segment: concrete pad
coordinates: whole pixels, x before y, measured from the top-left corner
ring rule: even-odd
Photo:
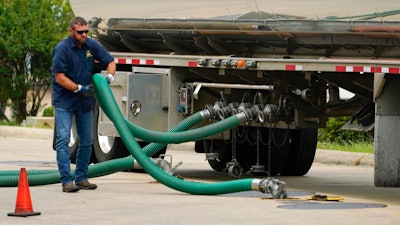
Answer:
[[[324,207],[308,209],[300,204],[329,204],[324,202],[309,201],[306,195],[298,195],[286,200],[274,200],[267,194],[244,196],[215,196],[191,195],[171,189],[156,181],[146,173],[130,172],[120,172],[89,180],[99,186],[97,190],[81,190],[76,193],[62,193],[60,184],[29,187],[34,212],[41,212],[41,215],[24,218],[6,216],[15,210],[17,187],[8,187],[0,188],[0,224],[38,224],[42,225],[53,224],[132,224],[142,225],[165,224],[183,225],[190,224],[225,224],[230,225],[257,224],[339,224],[343,225],[352,224],[400,224],[400,188],[377,188],[373,186],[373,167],[366,166],[329,165],[316,163],[308,174],[302,177],[276,177],[286,183],[289,192],[315,193],[333,195],[338,195],[344,198],[343,203],[355,204],[364,203],[386,205],[387,207],[366,208],[328,209]],[[0,170],[17,170],[25,166],[27,170],[38,169],[56,169],[55,160],[55,153],[51,148],[51,140],[26,139],[7,137],[0,137]],[[225,174],[213,171],[204,160],[204,155],[194,153],[191,144],[171,145],[167,153],[173,155],[173,164],[183,160],[183,165],[178,168],[177,174],[187,180],[199,182],[219,182],[233,179]],[[246,174],[245,179],[252,176]]]

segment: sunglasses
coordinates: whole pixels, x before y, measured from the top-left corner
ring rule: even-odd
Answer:
[[[87,33],[90,31],[88,30],[83,30],[81,31],[75,31],[79,34],[82,35],[84,33],[88,34]]]

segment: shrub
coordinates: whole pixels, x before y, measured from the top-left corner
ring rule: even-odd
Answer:
[[[43,110],[43,117],[53,117],[54,115],[54,108],[55,107],[51,106],[46,108]]]
[[[337,117],[335,118],[329,118],[326,124],[326,128],[319,129],[318,136],[318,141],[323,142],[343,144],[347,144],[365,142],[373,142],[373,136],[369,133],[353,131],[343,130],[341,128],[351,117]]]

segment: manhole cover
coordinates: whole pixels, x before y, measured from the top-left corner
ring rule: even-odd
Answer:
[[[319,203],[311,202],[311,203],[283,205],[277,207],[287,209],[339,209],[355,209],[374,208],[379,208],[386,207],[386,205],[385,204],[365,203],[349,203],[337,202],[323,203]]]
[[[271,197],[272,199],[272,195],[268,193],[263,193],[259,191],[245,191],[241,192],[238,192],[234,193],[222,194],[218,196],[231,197],[241,197],[260,198]],[[290,198],[300,196],[307,196],[315,194],[311,192],[297,191],[292,191],[288,190],[287,192],[288,198]]]

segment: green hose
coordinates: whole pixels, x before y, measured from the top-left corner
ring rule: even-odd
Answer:
[[[142,150],[132,134],[129,126],[121,114],[109,87],[105,79],[99,74],[93,75],[93,81],[95,85],[95,93],[99,104],[107,115],[113,122],[117,129],[125,145],[133,156],[126,157],[121,159],[112,160],[90,166],[88,174],[91,177],[100,176],[119,171],[124,168],[132,168],[134,163],[134,157],[145,171],[157,180],[167,186],[180,191],[193,194],[219,194],[236,192],[241,191],[256,190],[260,190],[262,183],[265,184],[264,180],[256,179],[246,179],[214,183],[204,183],[185,181],[170,175],[158,167],[149,159],[148,155],[156,152],[165,145],[160,143],[148,145]],[[42,171],[32,172],[28,179],[30,185],[35,185],[55,183],[59,183],[59,175],[58,171],[47,171]],[[0,175],[0,186],[16,186],[18,183],[18,179],[16,179],[15,172],[11,172],[7,171],[6,173],[14,173],[12,176]],[[233,116],[229,121],[230,126],[237,126],[245,115],[240,116]],[[182,129],[190,124],[190,123],[182,125]],[[172,131],[179,131],[180,127]],[[169,138],[167,134],[164,138]],[[262,191],[266,191],[265,186]]]
[[[125,121],[116,103],[112,93],[104,77],[100,74],[95,74],[93,77],[93,81],[95,89],[95,93],[99,104],[105,113],[115,125],[125,145],[133,156],[139,163],[147,173],[160,182],[169,187],[180,191],[192,194],[219,194],[253,190],[258,188],[259,179],[245,179],[215,183],[204,183],[185,181],[170,175],[155,165],[141,149],[141,148],[131,133],[128,125]]]
[[[128,127],[133,135],[137,138],[150,142],[163,143],[181,143],[203,139],[209,136],[223,132],[239,125],[240,121],[238,120],[237,116],[233,116],[206,126],[191,130],[171,133],[152,131],[140,127],[125,119],[125,123],[127,123]]]
[[[132,155],[123,158],[115,159],[89,166],[88,175],[89,178],[102,176],[114,173],[119,171],[133,168],[135,162]],[[59,183],[59,174],[58,170],[29,170],[27,171],[29,183],[31,186],[40,185]],[[200,111],[186,118],[174,127],[167,132],[177,132],[186,130],[195,125],[198,124],[208,117],[203,115],[209,114],[205,111]],[[0,187],[14,187],[18,185],[19,173],[21,172],[18,170],[7,170],[3,171],[0,171]],[[161,149],[167,144],[151,143],[146,146],[143,149],[149,157],[158,152]],[[71,173],[74,177],[74,171],[76,170],[71,170]]]

